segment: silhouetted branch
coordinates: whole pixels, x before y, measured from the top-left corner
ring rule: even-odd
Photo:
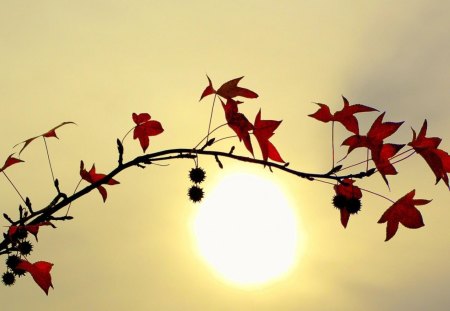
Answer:
[[[342,166],[337,166],[326,173],[316,173],[304,172],[288,168],[288,165],[284,163],[278,163],[247,157],[233,154],[232,152],[224,152],[212,150],[180,148],[163,150],[158,152],[142,155],[124,163],[122,158],[123,152],[123,147],[118,140],[119,160],[119,165],[102,179],[89,185],[70,196],[60,192],[57,195],[47,206],[39,210],[32,211],[31,207],[31,203],[28,197],[25,201],[28,209],[19,220],[13,221],[8,215],[4,214],[4,217],[13,225],[33,225],[52,220],[71,220],[72,216],[52,216],[56,213],[74,201],[95,189],[100,185],[107,184],[109,180],[130,167],[137,166],[142,168],[155,162],[179,159],[190,159],[198,157],[198,155],[213,156],[216,160],[222,169],[223,165],[219,158],[220,157],[269,167],[271,169],[276,169],[311,181],[317,179],[324,179],[338,181],[347,178],[357,178],[359,179],[370,176],[376,171],[373,169],[355,174],[337,175],[336,174]],[[7,252],[10,242],[7,236],[0,244],[0,254]],[[55,180],[55,186],[59,185]]]

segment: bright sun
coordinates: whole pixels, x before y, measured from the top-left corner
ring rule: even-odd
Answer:
[[[193,229],[198,249],[202,257],[222,279],[235,285],[243,287],[252,287],[265,284],[284,276],[298,260],[300,239],[297,217],[286,196],[277,184],[260,176],[244,173],[235,173],[225,177],[205,199],[199,208],[193,223]]]

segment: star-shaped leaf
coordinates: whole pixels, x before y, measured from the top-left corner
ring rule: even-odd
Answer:
[[[261,120],[261,109],[258,113],[255,119],[253,133],[257,140],[261,149],[263,160],[267,160],[269,158],[275,161],[284,163],[284,162],[276,148],[269,140],[274,134],[274,132],[278,127],[282,121],[268,120]]]
[[[225,105],[221,99],[222,106],[225,112],[225,116],[228,124],[231,129],[236,133],[240,141],[243,141],[248,151],[253,155],[253,150],[250,137],[249,131],[253,130],[253,126],[247,119],[244,114],[238,112],[237,106],[238,102],[232,99],[228,99]]]
[[[236,78],[229,81],[220,86],[218,90],[215,90],[209,77],[207,75],[208,81],[208,85],[202,93],[200,100],[207,96],[212,94],[216,94],[226,99],[232,99],[238,96],[248,98],[257,98],[258,94],[248,89],[244,88],[238,86],[238,84],[243,77]]]
[[[134,129],[133,136],[134,139],[139,139],[140,144],[144,153],[150,144],[149,136],[155,136],[161,134],[164,130],[160,122],[153,120],[151,120],[151,116],[147,113],[139,113],[141,114],[132,113],[132,118],[136,125]]]
[[[383,122],[384,112],[373,123],[366,136],[356,134],[347,138],[342,144],[349,146],[348,153],[357,148],[363,147],[368,148],[371,152],[371,157],[373,162],[385,181],[388,186],[389,184],[386,175],[393,175],[397,174],[395,167],[390,162],[390,158],[394,156],[404,145],[396,144],[384,144],[384,139],[396,132],[403,122]]]
[[[411,229],[416,229],[424,226],[424,224],[421,213],[415,206],[428,204],[432,200],[418,199],[413,199],[415,195],[415,190],[413,190],[407,194],[394,203],[392,206],[385,211],[378,222],[379,223],[387,223],[386,233],[386,237],[385,241],[390,240],[396,233],[398,229],[399,224]]]
[[[376,109],[360,104],[350,105],[347,99],[343,95],[344,107],[340,110],[331,115],[330,109],[327,105],[319,103],[316,104],[319,105],[319,109],[314,113],[309,115],[309,116],[326,123],[332,121],[340,122],[346,129],[355,134],[359,134],[359,127],[358,122],[354,114],[364,112],[377,111]]]
[[[425,120],[420,131],[418,135],[416,133],[413,129],[413,139],[408,145],[414,148],[417,153],[421,155],[430,167],[436,177],[436,182],[437,184],[442,178],[449,189],[449,179],[447,174],[450,173],[450,155],[446,152],[442,150],[437,148],[441,142],[441,138],[435,137],[426,137],[427,127],[427,120]]]
[[[95,163],[92,167],[89,172],[84,168],[84,163],[85,162],[81,161],[80,166],[80,176],[85,180],[91,184],[101,180],[107,176],[104,174],[100,174],[96,173]],[[100,185],[96,187],[100,193],[102,197],[104,202],[106,201],[107,197],[107,192],[105,188],[101,185]],[[113,185],[118,184],[120,183],[116,180],[111,178],[104,184]]]
[[[200,101],[205,97],[211,95],[211,94],[215,94],[216,92],[212,85],[211,79],[207,76],[208,81],[208,85],[202,93],[201,98],[200,96]]]

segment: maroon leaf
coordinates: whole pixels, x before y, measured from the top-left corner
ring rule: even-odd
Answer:
[[[386,175],[394,175],[398,173],[390,162],[390,158],[394,156],[404,145],[392,144],[384,144],[384,139],[396,132],[403,122],[382,122],[385,113],[382,113],[374,122],[371,127],[366,136],[358,135],[354,135],[347,138],[342,144],[349,146],[348,153],[357,148],[363,147],[368,148],[371,152],[371,157],[373,162],[385,181],[388,186],[389,184]]]
[[[399,223],[408,228],[412,229],[416,229],[424,226],[422,216],[419,210],[414,206],[428,204],[432,200],[417,199],[413,199],[415,194],[415,190],[413,190],[407,194],[394,203],[392,206],[385,211],[378,222],[379,223],[387,223],[386,233],[386,237],[385,241],[390,240],[396,233],[398,229]]]
[[[91,184],[103,179],[106,175],[104,174],[100,174],[96,173],[95,163],[92,167],[88,173],[84,167],[84,163],[85,162],[81,161],[80,166],[80,176],[85,180]],[[106,201],[107,197],[107,192],[105,188],[101,185],[100,185],[96,187],[100,193],[102,197],[104,202]],[[119,182],[114,179],[110,178],[106,183],[106,184],[111,185],[119,184]]]
[[[222,106],[225,112],[225,116],[228,124],[231,129],[236,133],[240,141],[243,141],[248,151],[253,155],[253,150],[250,137],[249,131],[253,130],[253,126],[247,119],[244,114],[238,112],[237,104],[239,103],[232,99],[228,99],[225,105],[221,99]]]
[[[284,163],[284,162],[276,148],[269,140],[274,134],[274,132],[278,127],[282,121],[268,120],[261,120],[261,111],[260,109],[255,119],[253,132],[258,142],[261,149],[263,160],[267,160],[269,158],[275,161]]]
[[[307,116],[309,116],[325,123],[327,123],[334,120],[334,116],[331,114],[330,109],[326,104],[319,103],[315,103],[321,107],[314,113]]]
[[[134,129],[133,136],[134,139],[139,139],[140,144],[144,153],[148,147],[150,142],[149,140],[149,136],[155,136],[161,134],[164,130],[160,122],[151,119],[150,115],[147,113],[143,113],[139,114],[133,113],[132,118],[136,125]]]
[[[442,150],[437,148],[441,142],[441,138],[435,137],[426,137],[427,127],[427,120],[425,120],[420,131],[416,137],[416,133],[413,129],[413,139],[408,145],[414,148],[417,153],[421,155],[430,167],[436,177],[436,184],[442,179],[450,190],[449,179],[447,174],[450,173],[450,155],[446,152]]]
[[[33,263],[33,264],[23,259],[15,268],[26,271],[30,273],[34,280],[44,292],[48,295],[49,288],[53,286],[50,272],[54,264],[44,261],[40,261]]]
[[[19,156],[23,151],[31,142],[40,137],[43,137],[48,138],[53,137],[58,138],[56,132],[57,129],[65,125],[70,124],[76,124],[76,123],[69,121],[65,122],[64,122],[46,132],[42,134],[25,140],[19,143],[14,146],[15,147],[23,143],[24,144],[20,151],[19,152]]]
[[[203,92],[200,98],[200,101],[205,97],[212,94],[215,94],[216,91],[214,89],[212,85],[212,83],[208,75],[207,77],[209,85],[208,83],[208,85]]]
[[[238,96],[248,98],[257,98],[258,94],[248,89],[237,86],[239,82],[243,77],[236,78],[224,83],[217,91],[214,89],[211,80],[207,75],[208,81],[208,86],[204,90],[201,95],[200,100],[207,96],[212,94],[216,94],[226,99],[232,99]]]
[[[345,197],[347,199],[358,199],[358,200],[362,198],[362,193],[359,187],[353,185],[354,181],[348,178],[345,179],[341,181],[343,182],[338,184],[334,186],[334,188],[336,195],[340,195]],[[341,224],[342,224],[344,228],[346,228],[351,214],[348,211],[345,207],[341,208],[340,209],[340,216]]]
[[[309,116],[326,123],[332,121],[340,122],[345,128],[355,134],[359,134],[359,129],[358,122],[354,114],[364,112],[377,111],[376,109],[360,104],[350,105],[347,99],[343,95],[344,106],[341,110],[331,114],[329,107],[325,104],[317,103],[320,108],[314,113],[309,115]]]
[[[4,164],[2,168],[0,168],[0,172],[4,171],[7,168],[17,163],[23,162],[25,162],[21,160],[14,157],[13,158],[13,154],[12,154],[10,155],[9,155]]]
[[[28,225],[20,226],[13,225],[9,227],[8,232],[8,237],[11,239],[13,239],[14,234],[20,229],[22,228],[29,232],[35,236],[36,240],[38,240],[37,236],[39,229],[40,226],[52,225],[49,221],[45,221],[34,225]]]
[[[240,77],[235,79],[234,79],[227,82],[222,85],[216,92],[216,94],[223,97],[227,99],[233,98],[239,96],[247,98],[257,98],[258,94],[248,89],[237,86],[238,82],[244,77]]]

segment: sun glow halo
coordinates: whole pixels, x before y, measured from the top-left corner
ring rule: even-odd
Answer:
[[[259,176],[246,173],[235,173],[225,177],[209,194],[199,208],[193,223],[193,230],[199,253],[209,266],[224,280],[235,285],[243,287],[252,287],[264,284],[286,275],[297,261],[300,242],[297,217],[286,196],[277,184]]]

